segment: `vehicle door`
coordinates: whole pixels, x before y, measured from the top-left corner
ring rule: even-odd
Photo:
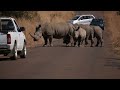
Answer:
[[[20,28],[16,22],[15,19],[14,21],[18,35],[18,48],[20,51],[23,47],[23,43],[24,41],[23,37],[23,33],[20,29]]]
[[[86,24],[90,25],[91,22],[93,18],[89,16],[82,16],[80,19],[80,24]]]
[[[87,22],[86,20],[87,24],[91,25],[90,24],[94,18],[93,16],[87,16]]]
[[[79,19],[78,25],[79,24],[86,24],[87,22],[88,21],[86,16],[81,16]]]

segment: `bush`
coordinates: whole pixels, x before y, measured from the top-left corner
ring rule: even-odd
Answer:
[[[6,16],[11,17],[12,16],[18,18],[22,18],[23,17],[27,19],[30,19],[37,15],[37,11],[1,11],[0,14],[0,16]]]
[[[120,11],[117,11],[117,15],[120,15]]]

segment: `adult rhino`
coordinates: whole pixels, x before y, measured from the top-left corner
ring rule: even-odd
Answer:
[[[93,27],[94,33],[94,39],[96,36],[97,40],[97,44],[94,46],[98,47],[100,43],[102,45],[100,45],[102,48],[104,40],[103,39],[103,31],[101,27],[99,26],[95,26],[91,25],[92,29]]]
[[[46,46],[48,43],[48,38],[49,40],[49,45],[52,46],[53,46],[52,42],[53,38],[58,39],[62,39],[62,37],[64,41],[62,42],[66,43],[67,46],[71,41],[71,44],[73,44],[73,40],[72,36],[73,32],[75,29],[75,28],[72,24],[63,22],[59,22],[61,23],[45,23],[44,25],[40,25],[37,27],[35,32],[34,35],[30,34],[30,36],[35,40],[33,41],[38,41],[41,37],[42,35],[43,37],[45,42],[44,46]]]

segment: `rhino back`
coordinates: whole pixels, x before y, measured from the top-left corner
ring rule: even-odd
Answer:
[[[86,33],[85,29],[81,28],[80,27],[79,32],[81,37],[86,37]]]
[[[67,23],[52,23],[50,24],[46,24],[43,30],[43,34],[50,35],[52,35],[57,38],[58,36],[58,38],[61,37],[62,37],[68,33],[69,29],[69,27]]]
[[[93,28],[89,25],[84,25],[80,24],[80,27],[84,29],[85,30],[87,35],[93,34],[94,32]]]
[[[94,31],[95,35],[96,36],[102,38],[103,36],[103,30],[98,26],[93,26]]]

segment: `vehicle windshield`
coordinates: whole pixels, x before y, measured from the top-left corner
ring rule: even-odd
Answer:
[[[8,19],[1,19],[1,27],[2,31],[7,30],[7,31],[10,30],[8,31],[14,30],[14,26],[12,21]]]
[[[72,18],[72,20],[76,20],[80,17],[78,16],[76,16]]]

